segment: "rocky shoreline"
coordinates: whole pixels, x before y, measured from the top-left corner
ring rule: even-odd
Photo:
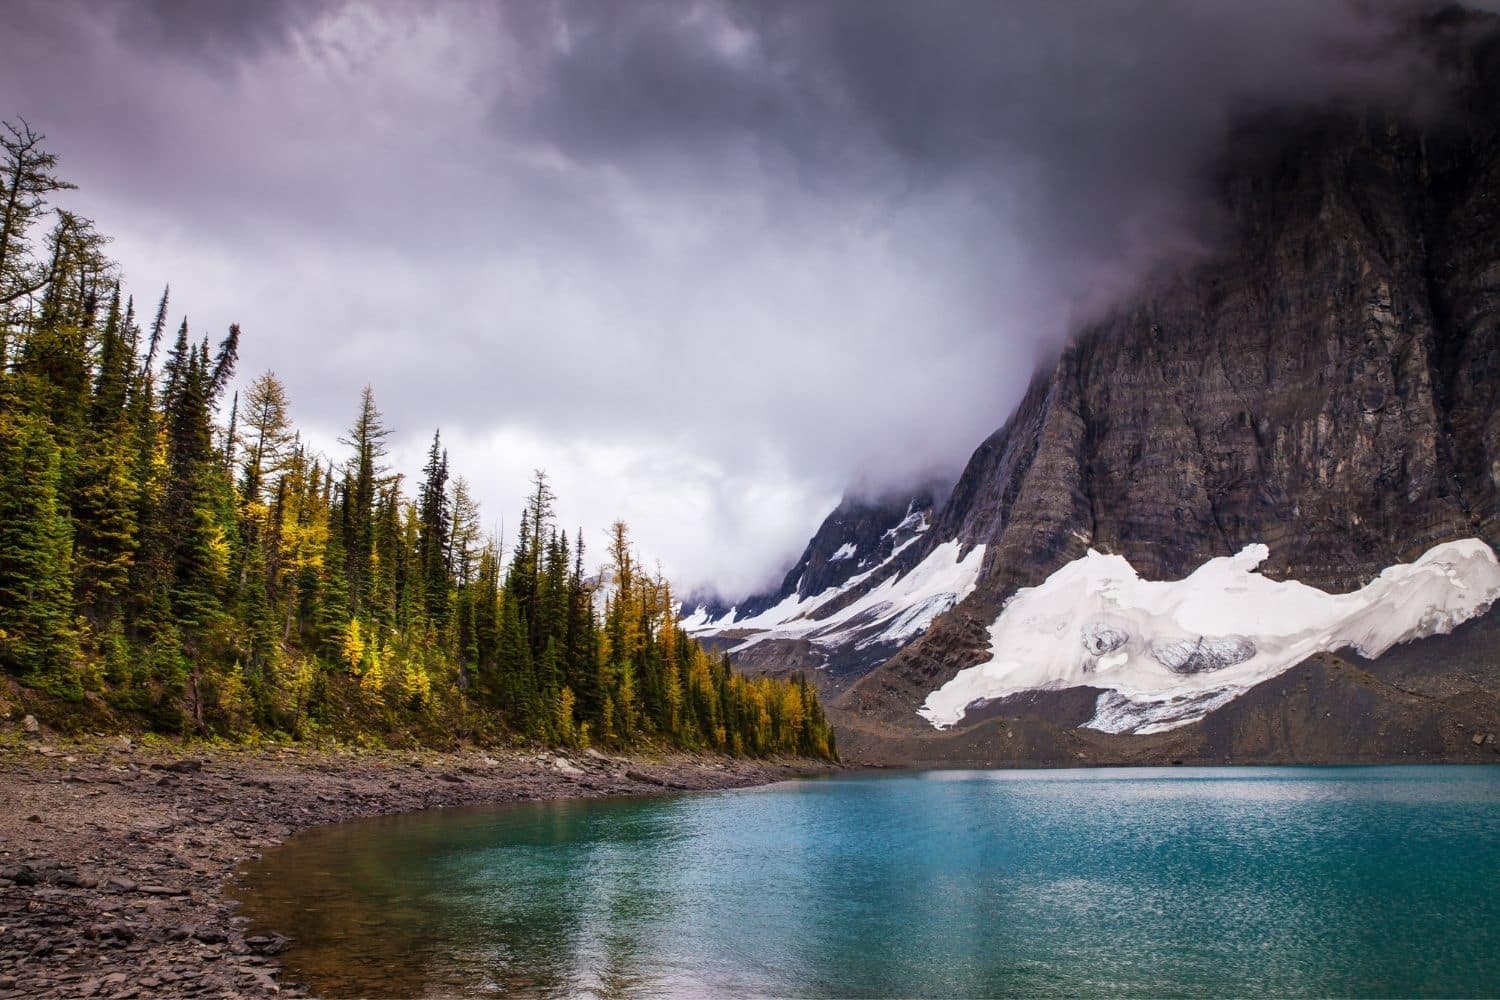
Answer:
[[[280,982],[278,955],[288,943],[277,933],[247,931],[247,919],[235,915],[230,882],[238,866],[301,829],[325,823],[447,806],[743,787],[829,771],[831,766],[805,761],[766,762],[676,754],[659,756],[477,750],[447,753],[276,746],[253,748],[164,743],[138,745],[126,737],[70,742],[0,731],[0,998],[188,996],[249,997],[313,995],[308,985]]]

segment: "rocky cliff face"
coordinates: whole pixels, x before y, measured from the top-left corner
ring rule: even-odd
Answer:
[[[1178,579],[1211,558],[1262,542],[1271,550],[1263,574],[1345,592],[1442,541],[1471,537],[1500,542],[1500,43],[1473,43],[1473,22],[1433,31],[1457,77],[1457,110],[1422,123],[1365,110],[1338,110],[1292,119],[1268,113],[1239,130],[1217,182],[1226,225],[1220,251],[1075,337],[1051,370],[1039,374],[1009,422],[979,447],[926,535],[887,571],[902,574],[950,542],[983,555],[973,593],[838,697],[839,720],[874,757],[891,740],[918,740],[930,756],[970,757],[994,718],[942,736],[926,731],[914,711],[928,693],[989,654],[987,630],[1008,597],[1092,549],[1124,556],[1147,579]],[[1239,718],[1256,705],[1256,726],[1206,719],[1192,731],[1214,733],[1216,752],[1254,746],[1262,758],[1290,752],[1300,737],[1264,721],[1276,699],[1261,693],[1225,712]],[[1315,679],[1323,702],[1368,675],[1320,662]],[[1046,725],[1061,734],[1080,724],[1070,700]],[[1406,711],[1392,695],[1370,717]],[[1443,713],[1424,701],[1423,719]]]

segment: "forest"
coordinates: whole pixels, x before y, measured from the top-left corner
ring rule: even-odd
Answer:
[[[591,569],[583,533],[558,526],[553,490],[539,471],[509,544],[482,531],[478,506],[435,433],[419,482],[410,487],[388,464],[388,427],[368,386],[353,410],[341,456],[313,454],[293,426],[287,391],[271,371],[237,387],[238,325],[215,341],[172,319],[166,290],[148,313],[138,309],[93,222],[52,204],[54,194],[69,189],[41,135],[22,120],[0,127],[0,660],[4,673],[0,709],[15,703],[63,728],[130,727],[189,737],[335,739],[395,746],[522,741],[577,747],[667,747],[751,755],[837,756],[815,688],[804,679],[748,678],[678,628],[672,589],[659,573],[646,572],[623,522],[611,526],[600,564]]]

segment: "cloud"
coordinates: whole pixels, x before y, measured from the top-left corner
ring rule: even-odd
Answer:
[[[396,427],[408,472],[439,425],[493,520],[514,515],[530,466],[545,465],[558,481],[566,517],[595,533],[620,513],[683,586],[715,584],[731,595],[776,577],[847,483],[878,489],[957,470],[973,446],[1006,417],[1033,369],[1075,324],[1131,288],[1148,270],[1205,245],[1213,232],[1204,194],[1206,171],[1236,117],[1247,109],[1355,99],[1394,102],[1432,87],[1430,68],[1406,39],[1407,8],[1284,0],[1231,5],[1175,0],[1081,3],[854,0],[683,0],[677,3],[404,3],[19,0],[0,39],[0,93],[51,136],[83,209],[111,234],[136,294],[149,298],[170,279],[176,308],[208,333],[236,320],[246,328],[244,371],[273,367],[287,382],[299,421],[330,447],[368,381]]]

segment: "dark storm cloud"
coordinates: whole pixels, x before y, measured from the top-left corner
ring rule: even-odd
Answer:
[[[706,157],[749,154],[768,170],[786,169],[813,189],[865,184],[888,200],[958,184],[999,221],[975,249],[1013,250],[1019,228],[1030,254],[1040,254],[1050,293],[1071,294],[1122,267],[1127,277],[1156,251],[1173,251],[1198,234],[1183,228],[1203,205],[1195,197],[1206,166],[1238,112],[1268,105],[1314,105],[1339,98],[1402,104],[1438,86],[1419,52],[1410,45],[1412,6],[1278,0],[1239,4],[1170,0],[1130,3],[865,0],[763,0],[701,5],[563,4],[519,19],[530,55],[527,92],[505,99],[501,117],[579,161],[644,164],[702,172]]]
[[[139,0],[115,0],[110,5],[100,5],[114,16],[116,28],[123,40],[144,51],[166,51],[206,60],[223,59],[233,63],[253,58],[267,49],[289,44],[301,26],[316,19],[327,5],[317,0]]]
[[[1244,110],[1355,99],[1398,107],[1442,89],[1411,42],[1409,6],[1280,0],[1237,4],[1167,0],[1084,3],[839,0],[392,3],[24,0],[9,5],[0,39],[0,114],[25,114],[51,135],[84,207],[109,232],[141,295],[167,279],[200,330],[243,322],[247,370],[274,366],[287,382],[300,418],[330,448],[363,382],[373,382],[415,468],[425,434],[439,424],[496,515],[511,508],[531,464],[557,474],[570,516],[596,526],[623,512],[684,581],[742,589],[775,575],[846,483],[884,487],[957,466],[1009,410],[1034,366],[1082,318],[1132,288],[1150,269],[1204,249],[1213,231],[1202,183],[1229,128]]]

